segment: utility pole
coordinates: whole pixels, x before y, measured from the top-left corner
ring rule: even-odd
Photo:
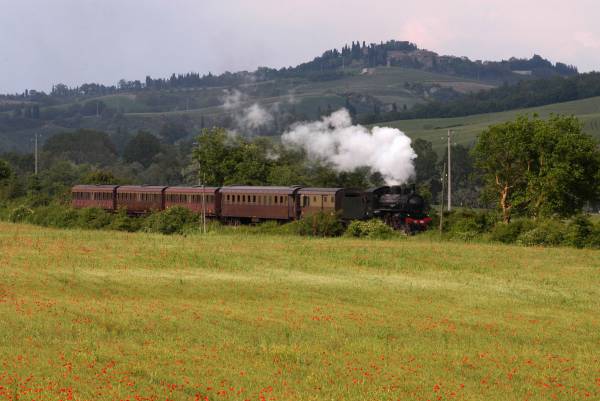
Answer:
[[[447,148],[448,170],[448,175],[447,173],[448,181],[448,189],[447,198],[448,196],[447,203],[448,211],[451,211],[452,204],[451,203],[451,195],[452,191],[451,182],[451,131],[449,128],[448,132],[447,141]]]
[[[34,148],[34,157],[35,161],[34,170],[36,177],[38,174],[38,135],[36,132],[34,142],[35,143]]]
[[[203,219],[203,233],[206,234],[206,209],[205,204],[206,206],[205,199],[205,173],[203,173],[202,188],[202,200],[203,212],[203,216],[202,221]]]
[[[443,168],[442,177],[441,175],[442,190],[440,198],[441,199],[440,210],[440,223],[439,227],[440,235],[442,234],[443,230],[443,218],[444,198],[445,183],[446,167],[446,163],[444,163]]]

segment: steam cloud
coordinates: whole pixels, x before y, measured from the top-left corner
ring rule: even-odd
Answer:
[[[233,112],[237,128],[245,132],[251,132],[260,128],[270,125],[274,120],[272,113],[257,103],[255,103],[248,107],[244,107],[244,102],[247,102],[247,96],[238,90],[229,91],[224,91],[223,104],[223,108],[228,111]]]
[[[411,146],[411,139],[398,129],[387,127],[374,127],[371,131],[360,125],[353,125],[349,112],[345,109],[341,109],[318,121],[298,124],[282,135],[282,142],[288,146],[299,146],[305,149],[311,159],[330,162],[338,171],[351,171],[358,167],[368,166],[382,174],[388,185],[399,185],[404,183],[415,174],[413,161],[417,156]]]

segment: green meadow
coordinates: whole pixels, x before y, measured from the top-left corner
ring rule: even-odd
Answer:
[[[532,116],[536,114],[543,118],[547,118],[552,114],[574,115],[583,123],[584,131],[600,140],[600,96],[586,99],[543,106],[495,113],[480,114],[463,117],[402,120],[386,123],[381,123],[376,125],[391,126],[400,129],[413,139],[420,138],[425,139],[433,143],[434,149],[441,153],[447,145],[447,132],[450,128],[454,133],[453,142],[469,146],[474,144],[478,135],[491,125],[499,124],[513,120],[519,115],[527,115]]]
[[[386,240],[322,239],[261,235],[237,232],[171,237],[152,234],[48,229],[0,222],[0,400],[436,400],[589,400],[600,399],[600,251],[559,248],[533,248],[437,241],[433,236]]]

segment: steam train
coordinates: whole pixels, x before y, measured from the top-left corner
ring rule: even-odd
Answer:
[[[264,186],[185,187],[114,185],[77,185],[72,188],[72,206],[76,208],[95,207],[111,211],[125,209],[130,215],[140,215],[177,206],[186,208],[196,213],[204,213],[207,218],[216,219],[225,222],[248,223],[272,220],[283,222],[295,220],[320,212],[337,213],[344,221],[380,218],[393,228],[411,233],[425,230],[431,221],[427,214],[425,201],[412,187],[384,186],[364,191],[346,188],[318,188],[295,186],[288,187]]]

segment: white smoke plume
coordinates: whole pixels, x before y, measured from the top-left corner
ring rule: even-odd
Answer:
[[[274,120],[272,112],[266,109],[259,104],[255,103],[247,107],[244,106],[244,103],[248,103],[248,97],[237,89],[232,90],[225,90],[223,98],[223,107],[224,109],[233,113],[236,125],[236,128],[240,129],[246,132],[251,132],[263,127],[270,125]],[[276,103],[273,108],[276,112],[277,105]]]
[[[239,108],[244,100],[245,100],[245,96],[238,90],[235,89],[230,91],[228,90],[224,90],[223,103],[223,108],[226,110],[234,110]]]
[[[299,146],[306,150],[309,157],[314,160],[330,162],[339,171],[351,171],[358,167],[368,166],[382,174],[388,185],[398,185],[404,183],[415,174],[413,161],[417,156],[411,146],[411,139],[398,129],[387,127],[374,127],[371,131],[362,125],[353,125],[349,112],[345,109],[341,109],[318,121],[298,124],[282,135],[282,142],[288,146]]]
[[[273,122],[274,118],[272,114],[259,105],[260,104],[255,103],[249,107],[244,109],[242,113],[236,117],[237,122],[240,127],[243,128],[254,130],[267,125]]]

